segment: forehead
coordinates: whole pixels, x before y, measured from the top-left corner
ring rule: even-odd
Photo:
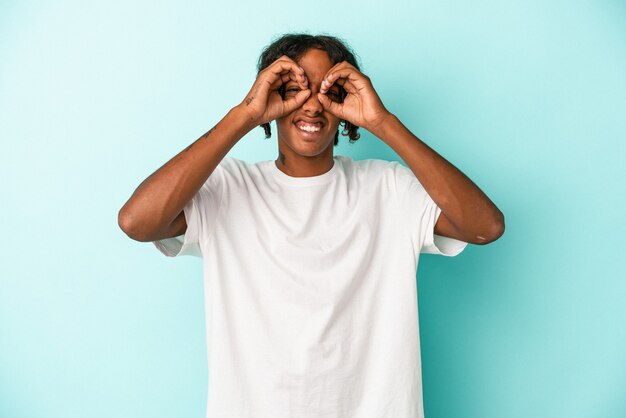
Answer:
[[[325,51],[313,48],[306,51],[297,62],[304,70],[310,81],[320,80],[324,77],[330,68],[334,65]]]

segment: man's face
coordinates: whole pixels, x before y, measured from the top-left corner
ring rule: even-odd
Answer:
[[[325,110],[317,97],[324,76],[333,65],[326,52],[318,49],[309,49],[297,62],[303,68],[308,79],[308,88],[311,89],[311,93],[303,105],[283,117],[276,120],[279,142],[286,146],[294,153],[305,156],[314,156],[333,146],[335,134],[339,125],[340,119]],[[299,84],[291,80],[285,84],[285,98],[293,97],[300,89]],[[326,94],[331,100],[339,102],[339,86],[335,83]],[[303,118],[311,121],[315,120],[319,122],[319,132],[308,132],[302,129],[314,130],[314,127],[303,125]]]

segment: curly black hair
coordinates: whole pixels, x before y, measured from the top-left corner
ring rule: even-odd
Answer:
[[[312,35],[305,33],[287,33],[274,40],[267,46],[263,50],[258,60],[257,69],[257,77],[262,70],[266,68],[277,59],[284,55],[295,61],[299,60],[304,53],[312,48],[324,50],[328,55],[333,65],[345,60],[360,71],[360,66],[358,65],[356,55],[346,42],[336,36],[326,35]],[[349,136],[349,142],[352,143],[359,139],[360,135],[357,131],[359,127],[348,122],[341,120],[340,126],[343,122],[344,128],[342,131],[342,136]],[[270,138],[271,134],[270,122],[259,125],[265,130],[265,139]],[[341,103],[347,94],[343,86],[339,86],[340,103]],[[284,100],[285,94],[285,85],[282,85],[278,90]],[[334,140],[334,145],[338,145],[338,140],[339,130],[337,130]]]

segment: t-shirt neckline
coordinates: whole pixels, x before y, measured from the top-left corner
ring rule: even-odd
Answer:
[[[278,181],[292,185],[310,185],[325,184],[331,181],[334,177],[339,168],[338,167],[339,162],[337,156],[333,156],[333,165],[330,170],[317,176],[299,177],[290,176],[279,169],[275,160],[269,160],[267,161],[270,173]]]

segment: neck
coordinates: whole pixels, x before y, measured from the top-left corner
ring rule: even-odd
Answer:
[[[334,161],[332,151],[330,148],[330,152],[325,152],[315,156],[309,157],[291,153],[287,156],[279,149],[279,156],[275,161],[276,166],[287,175],[294,177],[308,177],[317,176],[326,173],[333,167]]]

